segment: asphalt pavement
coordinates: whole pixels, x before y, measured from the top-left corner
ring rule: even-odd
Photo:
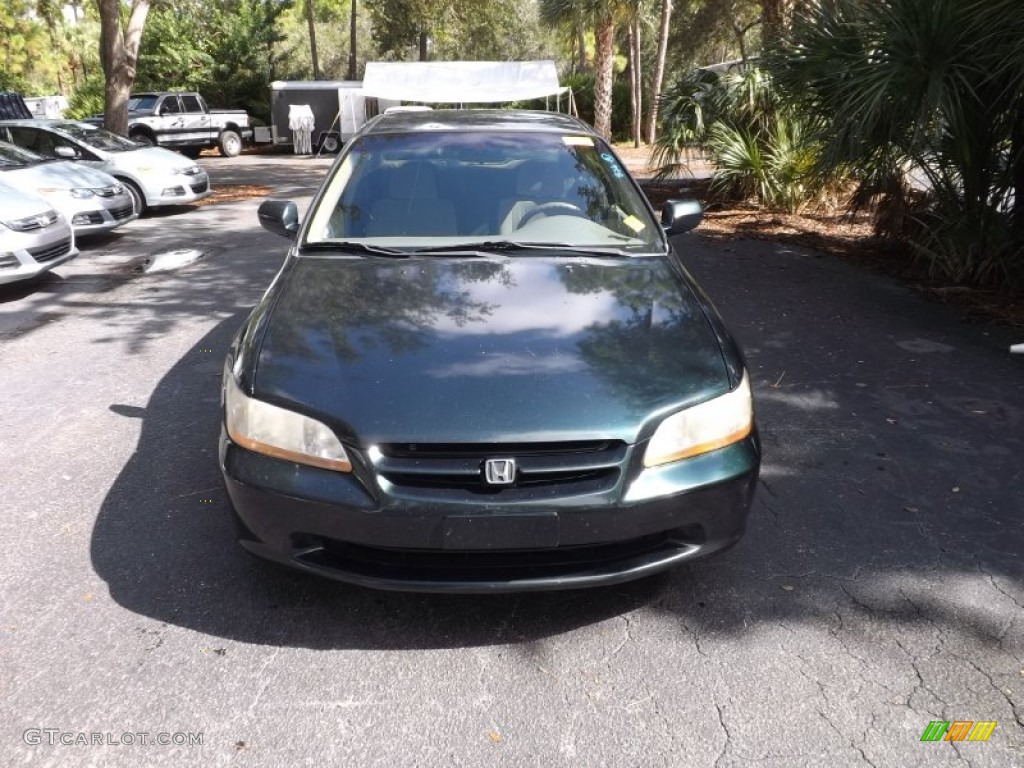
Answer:
[[[5,550],[0,588],[0,764],[36,766],[824,766],[1024,766],[1024,357],[1008,355],[1009,336],[997,328],[963,324],[951,309],[927,302],[905,287],[812,252],[764,242],[686,235],[676,243],[746,350],[765,449],[762,477],[746,538],[726,553],[641,582],[599,590],[515,596],[449,596],[378,593],[278,570],[249,558],[234,542],[216,462],[220,372],[227,343],[280,265],[288,243],[258,228],[255,199],[158,213],[84,244],[81,256],[35,286],[0,288],[0,534]],[[272,185],[275,195],[307,202],[330,161],[281,156],[202,159],[215,183]],[[995,721],[989,740],[921,742],[926,726],[933,721]],[[203,257],[177,271],[146,275],[139,267],[158,252],[187,247]]]

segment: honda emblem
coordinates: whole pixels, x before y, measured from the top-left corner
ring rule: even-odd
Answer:
[[[484,474],[486,482],[491,485],[510,485],[514,483],[516,474],[516,463],[514,459],[487,459],[484,465]]]

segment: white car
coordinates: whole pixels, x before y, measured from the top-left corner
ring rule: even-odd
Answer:
[[[105,172],[124,183],[134,199],[136,212],[141,214],[149,207],[180,205],[198,200],[210,194],[209,178],[205,171],[192,161],[177,153],[157,147],[147,147],[98,127],[74,121],[33,119],[0,121],[0,138],[44,156],[81,162]]]
[[[0,285],[33,278],[73,258],[78,255],[71,226],[65,218],[40,197],[30,195],[0,182]]]
[[[49,159],[17,146],[0,141],[0,181],[23,192],[43,197],[71,223],[76,235],[108,231],[136,218],[133,199],[123,184],[108,174],[84,165]]]

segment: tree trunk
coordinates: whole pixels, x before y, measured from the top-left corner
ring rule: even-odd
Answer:
[[[419,60],[424,62],[428,60],[428,36],[426,31],[420,32],[419,41]]]
[[[582,25],[576,27],[576,34],[578,54],[578,63],[579,71],[582,72],[586,71],[587,65],[587,56],[585,36],[585,31]]]
[[[737,41],[740,52],[741,59],[745,70],[748,59],[745,43],[745,34],[750,27],[741,27],[734,21],[732,25]]]
[[[783,27],[783,8],[785,0],[761,0],[762,6],[762,24],[763,48],[767,50],[776,46],[781,39]]]
[[[128,135],[127,101],[136,75],[137,56],[145,20],[149,10],[149,0],[133,0],[126,28],[122,28],[120,11],[121,5],[120,0],[98,0],[101,26],[101,47],[100,56],[105,76],[104,111],[104,124],[107,129],[122,135]]]
[[[1010,157],[1012,162],[1011,181],[1013,185],[1013,194],[1012,225],[1017,245],[1024,251],[1024,99],[1020,99],[1016,111],[1016,118],[1011,133]],[[1024,259],[1024,252],[1019,258]]]
[[[350,25],[350,47],[348,73],[348,78],[351,82],[357,79],[357,34],[356,30],[357,20],[357,0],[351,0]]]
[[[655,67],[652,76],[646,127],[645,132],[647,143],[653,143],[656,138],[658,111],[660,95],[663,81],[671,18],[673,7],[672,0],[662,0],[661,14]]]
[[[628,33],[629,44],[631,99],[631,136],[635,147],[639,147],[642,139],[641,132],[642,84],[639,16],[631,20]]]
[[[611,140],[611,126],[614,50],[614,23],[612,17],[608,15],[600,19],[595,31],[596,50],[595,54],[594,117],[594,128],[604,139]]]
[[[320,79],[320,73],[318,61],[318,54],[315,33],[314,15],[313,0],[306,0],[306,12],[310,42],[313,77],[316,80]]]

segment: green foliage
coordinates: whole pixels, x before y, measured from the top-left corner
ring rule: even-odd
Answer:
[[[484,3],[477,0],[363,0],[373,23],[373,36],[380,53],[387,58],[400,60],[417,58],[420,35],[426,34],[429,41],[429,59],[436,60],[521,60],[549,56],[552,48],[550,37],[539,25],[536,5],[515,0],[490,0]]]
[[[0,5],[0,81],[6,88],[18,91],[27,96],[52,94],[57,92],[60,75],[59,58],[53,54],[54,43],[46,24],[37,11],[36,3],[28,0],[4,0]]]
[[[594,75],[590,73],[576,73],[561,77],[561,85],[571,87],[579,117],[590,125],[594,124],[595,117],[594,86]],[[626,140],[630,134],[630,87],[627,80],[619,78],[613,84],[612,136],[615,141]],[[542,102],[537,108],[543,108]]]
[[[748,55],[758,50],[760,43],[760,26],[761,4],[759,0],[676,0],[673,15],[669,44],[670,53],[667,63],[670,80],[683,77],[696,67],[741,58],[740,33],[743,33],[744,47]]]
[[[68,100],[69,105],[63,115],[70,119],[80,119],[102,113],[104,108],[104,96],[105,82],[102,73],[98,71],[86,78],[77,86]]]
[[[927,260],[934,274],[958,281],[1024,285],[1024,123],[1024,9],[1018,0],[888,0],[866,3],[855,0],[822,0],[797,15],[788,42],[773,61],[780,81],[801,111],[822,116],[817,136],[824,146],[821,168],[855,167],[861,184],[859,200],[873,203],[888,234],[907,239],[914,250]],[[920,189],[917,205],[907,206],[912,178]]]
[[[711,188],[723,198],[738,200],[752,199],[770,208],[795,212],[824,189],[824,179],[816,173],[820,146],[809,134],[810,121],[782,100],[768,73],[758,68],[747,69],[719,75],[705,70],[696,70],[682,78],[666,91],[661,104],[664,129],[656,141],[653,159],[660,167],[658,175],[664,177],[687,171],[686,152],[691,149],[705,152],[716,168]]]
[[[141,44],[135,90],[194,90],[200,92],[212,107],[242,108],[263,119],[269,119],[269,87],[274,63],[274,46],[282,39],[276,22],[292,3],[275,0],[232,0],[222,3],[213,3],[202,0],[181,0],[173,5],[161,5],[151,10]]]

